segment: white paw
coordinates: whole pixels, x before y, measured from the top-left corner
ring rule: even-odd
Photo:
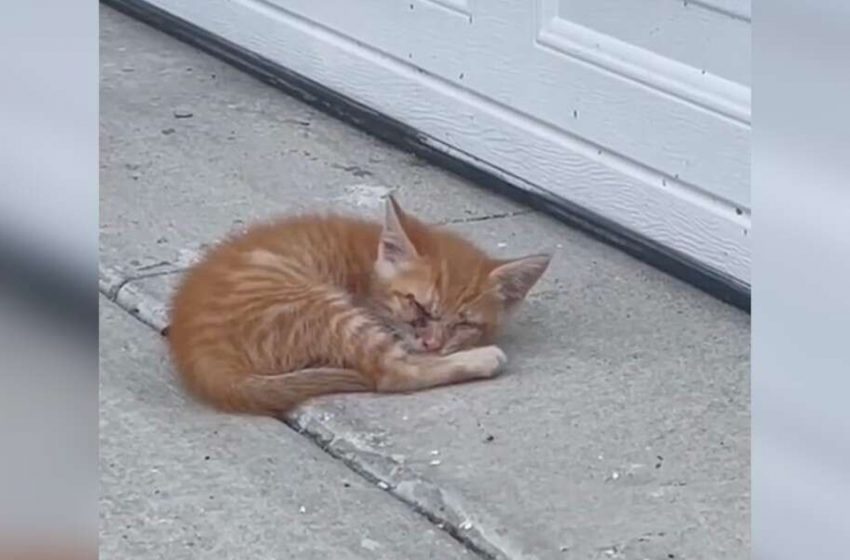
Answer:
[[[476,348],[456,353],[453,356],[462,361],[464,368],[483,377],[492,377],[498,374],[503,368],[507,361],[507,357],[501,349],[496,346],[493,345],[489,346]]]

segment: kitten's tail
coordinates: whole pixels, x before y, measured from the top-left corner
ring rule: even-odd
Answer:
[[[191,392],[206,402],[224,411],[261,415],[280,416],[308,399],[328,394],[375,391],[374,382],[368,377],[353,369],[327,368],[311,368],[278,375],[256,375],[232,374],[216,375],[209,371],[194,380],[186,379],[188,387]]]

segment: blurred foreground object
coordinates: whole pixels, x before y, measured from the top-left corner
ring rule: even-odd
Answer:
[[[0,90],[0,332],[0,542],[0,559],[76,558],[93,557],[96,543],[97,451],[97,391],[96,298],[98,142],[97,113],[97,4],[41,0],[5,5],[0,24],[0,69],[7,78]]]

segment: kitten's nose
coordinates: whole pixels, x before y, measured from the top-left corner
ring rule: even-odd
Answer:
[[[432,351],[436,350],[440,348],[441,344],[438,338],[432,335],[426,335],[422,340],[424,348],[428,351]]]
[[[434,351],[440,349],[442,345],[442,337],[439,329],[432,325],[422,334],[422,343],[426,351]]]

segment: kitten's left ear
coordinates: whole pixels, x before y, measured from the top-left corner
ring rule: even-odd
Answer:
[[[494,285],[506,308],[510,309],[520,303],[539,279],[548,266],[552,258],[552,254],[538,254],[506,262],[498,266],[490,272],[489,278]]]
[[[417,258],[418,254],[404,229],[402,222],[404,214],[395,199],[390,195],[387,199],[384,224],[379,243],[377,260],[375,266],[377,273],[384,278],[390,278],[398,272],[407,264]]]

